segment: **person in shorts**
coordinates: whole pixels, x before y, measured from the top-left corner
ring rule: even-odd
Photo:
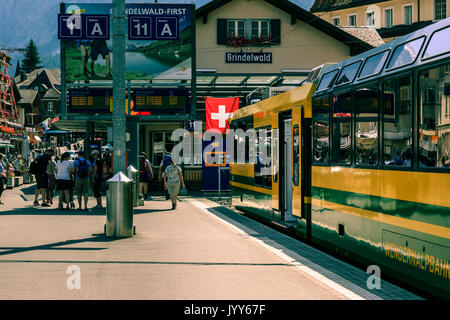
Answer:
[[[78,151],[78,158],[73,162],[73,166],[71,170],[75,177],[75,191],[77,194],[79,207],[78,210],[90,211],[87,207],[89,193],[90,181],[90,177],[92,174],[92,165],[90,161],[85,158],[84,151]],[[84,199],[84,209],[82,209],[82,196]]]
[[[66,202],[66,209],[70,210],[71,197],[70,193],[72,188],[71,174],[72,164],[69,160],[70,160],[70,153],[65,153],[61,156],[61,160],[56,163],[55,173],[56,175],[56,182],[57,188],[59,192],[59,203],[58,208],[63,210],[63,202]]]
[[[97,205],[93,208],[102,208],[101,188],[103,179],[103,171],[104,163],[100,156],[100,154],[99,150],[93,150],[91,153],[93,170],[92,179],[93,179],[92,188],[94,196],[95,199],[96,197]]]
[[[39,206],[38,198],[40,193],[42,193],[42,207],[48,207],[51,205],[47,201],[48,178],[47,169],[48,163],[51,158],[48,153],[42,152],[36,159],[38,169],[35,175],[36,181],[36,186],[34,206]]]
[[[153,180],[154,176],[153,177],[153,172],[150,161],[148,160],[145,152],[141,152],[139,158],[139,167],[140,189],[140,193],[144,199],[144,200],[148,200],[149,198],[149,190],[150,186],[149,185],[151,180]]]
[[[106,77],[110,79],[112,79],[112,75],[110,72],[110,54],[109,50],[107,46],[106,40],[92,40],[90,56],[91,58],[90,64],[91,72],[93,76],[97,76],[94,71],[94,63],[97,59],[100,54],[105,61],[106,67]]]
[[[172,159],[170,159],[170,165],[165,169],[164,174],[164,186],[167,190],[170,196],[172,204],[172,209],[176,209],[178,192],[180,187],[180,180],[181,182],[183,190],[185,187],[184,181],[181,168],[174,163]]]

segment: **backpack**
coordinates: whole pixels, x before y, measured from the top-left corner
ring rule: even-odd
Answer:
[[[163,165],[162,170],[164,172],[166,168],[170,165],[171,156],[168,154],[164,157],[163,161]]]
[[[47,158],[43,155],[39,156],[30,164],[30,170],[29,168],[30,173],[35,175],[44,174],[46,173],[47,165],[46,160]]]
[[[78,172],[78,177],[83,178],[87,178],[89,175],[89,169],[87,164],[87,160],[86,159],[80,160],[82,159],[79,159]]]
[[[140,163],[140,167],[139,169],[140,173],[144,174],[144,173],[149,170],[148,169],[146,165],[146,159],[144,158],[140,158],[139,163],[140,161],[139,165]]]
[[[29,168],[29,172],[34,175],[36,175],[38,171],[38,164],[36,160],[35,160],[31,162]]]

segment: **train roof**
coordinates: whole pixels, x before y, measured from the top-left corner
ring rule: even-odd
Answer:
[[[433,24],[358,55],[331,66],[326,69],[320,79],[314,96],[326,94],[332,91],[348,89],[356,85],[360,84],[393,74],[402,72],[421,65],[441,60],[450,58],[450,17]]]
[[[248,106],[239,109],[235,112],[233,116],[232,121],[242,118],[250,116],[263,112],[278,112],[282,110],[286,110],[295,106],[303,104],[301,102],[308,99],[311,99],[315,84],[309,83],[299,87],[275,96],[269,98]]]

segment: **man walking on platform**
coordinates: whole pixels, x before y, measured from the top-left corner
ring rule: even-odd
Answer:
[[[91,162],[84,157],[84,151],[78,151],[78,158],[73,162],[72,173],[75,177],[75,190],[77,194],[79,207],[78,210],[83,210],[81,202],[82,197],[84,197],[84,211],[90,211],[87,207],[90,182],[89,179],[92,173],[92,166]]]
[[[42,193],[42,207],[48,207],[50,206],[47,201],[48,178],[47,169],[48,163],[50,159],[50,155],[43,151],[35,160],[35,169],[31,173],[35,174],[36,182],[36,187],[34,205],[39,206],[38,198],[40,193]]]

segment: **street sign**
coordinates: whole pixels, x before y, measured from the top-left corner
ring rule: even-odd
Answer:
[[[179,25],[177,16],[157,16],[153,18],[146,15],[128,15],[128,40],[179,40]]]
[[[86,38],[89,39],[105,39],[105,40],[109,39],[109,15],[87,15],[86,18]]]
[[[109,15],[65,14],[58,14],[58,39],[77,39],[88,40],[97,39],[108,40],[110,37],[110,19]]]
[[[147,16],[137,15],[128,15],[128,40],[153,40],[152,33],[152,18]]]
[[[175,17],[171,17],[167,16],[168,17],[156,17],[156,30],[155,39],[160,40],[178,40],[178,17],[174,16]]]
[[[82,39],[82,20],[81,15],[63,14],[58,14],[58,39]]]

